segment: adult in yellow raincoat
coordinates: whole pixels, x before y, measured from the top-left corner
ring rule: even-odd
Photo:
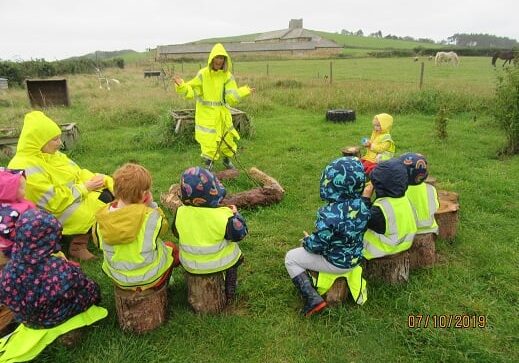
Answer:
[[[26,177],[26,198],[54,215],[63,224],[63,235],[74,236],[71,241],[69,251],[70,256],[84,260],[95,258],[87,249],[89,234],[87,234],[95,222],[95,213],[109,201],[113,198],[113,181],[111,177],[100,174],[95,174],[88,170],[81,168],[64,154],[59,151],[61,144],[61,129],[55,122],[40,111],[33,111],[26,114],[15,156],[11,160],[8,167],[12,169],[24,169]]]
[[[202,157],[206,166],[212,166],[213,161],[218,159],[222,153],[224,165],[228,168],[234,168],[230,159],[236,152],[237,148],[236,142],[240,137],[233,125],[231,113],[228,107],[237,104],[242,98],[247,96],[254,90],[247,86],[238,87],[232,73],[232,61],[222,44],[218,43],[212,49],[208,58],[207,66],[201,69],[193,79],[187,82],[178,76],[174,76],[176,92],[187,99],[196,99],[195,124],[195,139],[200,144]]]

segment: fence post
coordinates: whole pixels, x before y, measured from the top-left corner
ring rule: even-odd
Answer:
[[[424,69],[424,62],[421,62],[420,79],[419,84],[419,88],[421,91],[423,83]]]
[[[333,67],[332,63],[333,64],[331,60],[330,62],[330,66],[329,77],[329,81],[331,85],[333,78]]]
[[[269,63],[267,63],[266,68],[267,78],[269,75]]]

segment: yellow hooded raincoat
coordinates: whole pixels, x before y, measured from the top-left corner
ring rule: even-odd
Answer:
[[[247,86],[238,87],[232,73],[232,61],[222,44],[218,43],[212,49],[208,58],[207,66],[201,69],[194,79],[176,86],[176,92],[188,99],[196,99],[195,126],[195,138],[201,147],[201,156],[208,159],[218,160],[220,153],[230,158],[235,154],[237,147],[235,140],[239,140],[240,136],[233,126],[231,113],[228,107],[237,104],[242,98],[248,96],[252,90]],[[212,70],[212,61],[218,55],[227,57],[222,70]]]
[[[366,154],[362,159],[376,163],[393,158],[395,151],[395,144],[390,134],[393,123],[393,116],[383,113],[375,116],[379,121],[381,128],[381,132],[373,131],[370,138],[371,145],[367,150]]]
[[[89,192],[83,183],[92,178],[95,174],[86,169],[82,169],[64,154],[58,151],[54,155],[41,152],[42,147],[52,139],[61,134],[61,129],[55,122],[39,111],[34,111],[26,114],[22,131],[18,142],[16,154],[9,163],[8,167],[14,169],[25,169],[27,181],[26,188],[26,198],[34,202],[37,206],[50,212],[63,224],[63,235],[86,234],[95,222],[95,213],[106,204],[98,199],[100,192],[96,191]],[[113,181],[111,177],[105,176],[105,186],[113,192]]]

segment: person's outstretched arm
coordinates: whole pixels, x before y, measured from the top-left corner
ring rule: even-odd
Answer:
[[[234,78],[231,74],[224,86],[224,92],[225,102],[231,106],[236,104],[240,102],[242,98],[243,98],[251,94],[255,90],[247,86],[238,87]]]
[[[178,76],[174,76],[173,79],[174,80],[176,93],[182,96],[186,99],[193,99],[197,95],[202,95],[202,84],[203,82],[202,73],[198,72],[197,76],[186,83],[182,78]]]

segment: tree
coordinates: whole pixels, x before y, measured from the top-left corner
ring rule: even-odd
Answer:
[[[496,94],[493,110],[494,118],[505,132],[507,139],[507,145],[501,151],[502,154],[509,155],[519,154],[519,62],[517,58],[514,61],[514,66],[506,68],[503,74],[498,75],[497,81]]]
[[[362,30],[360,29],[356,31],[354,35],[362,37],[363,35],[364,37],[364,34]]]

